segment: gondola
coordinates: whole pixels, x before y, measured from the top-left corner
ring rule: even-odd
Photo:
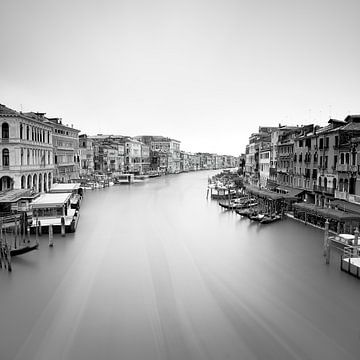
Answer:
[[[268,216],[270,215],[265,215],[263,219],[260,220],[260,223],[263,224],[267,224],[281,220],[281,216],[280,215]]]
[[[10,250],[10,254],[12,257],[15,256],[24,254],[37,249],[39,245],[38,244],[34,244],[32,245],[26,245],[16,248],[16,249],[14,248]]]
[[[259,221],[259,222],[266,216],[263,214],[256,213],[254,214],[248,215],[248,217],[249,219],[255,221]]]

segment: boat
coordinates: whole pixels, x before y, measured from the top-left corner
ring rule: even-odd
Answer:
[[[351,234],[336,234],[338,235],[330,236],[329,235],[329,240],[336,245],[340,245],[340,247],[355,245],[354,244],[355,235]]]
[[[31,227],[31,231],[34,232],[39,222],[43,230],[47,230],[51,224],[54,232],[58,232],[61,230],[62,222],[64,222],[66,232],[75,232],[79,218],[79,210],[72,208],[71,203],[72,193],[47,193],[41,195],[31,203],[33,214],[33,222]]]
[[[251,214],[253,213],[253,209],[251,208],[246,208],[242,209],[236,209],[235,211],[238,215],[242,216],[247,217]]]
[[[254,221],[258,221],[260,222],[265,216],[265,215],[260,213],[256,213],[254,214],[250,214],[248,217],[249,219]]]
[[[275,215],[269,216],[271,215],[265,215],[263,219],[260,220],[260,223],[263,224],[267,224],[281,220],[281,216],[279,215]]]
[[[30,244],[25,244],[22,246],[16,248],[12,248],[10,251],[10,254],[13,258],[15,256],[24,254],[37,249],[39,245],[39,244],[35,243],[37,244],[28,245]]]

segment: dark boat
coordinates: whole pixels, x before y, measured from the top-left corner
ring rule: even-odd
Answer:
[[[248,215],[248,217],[249,219],[254,221],[258,221],[260,222],[265,216],[264,214],[256,213],[254,214],[252,214]]]
[[[251,208],[243,208],[241,209],[236,209],[235,211],[238,215],[248,217],[249,215],[253,214],[254,210]]]
[[[12,257],[15,256],[24,254],[37,249],[38,248],[38,244],[34,244],[32,245],[26,245],[19,247],[15,249],[14,248],[10,250],[10,254]]]
[[[260,223],[265,224],[267,224],[281,220],[281,216],[279,215],[271,216],[267,215],[266,214],[262,220],[260,220]]]

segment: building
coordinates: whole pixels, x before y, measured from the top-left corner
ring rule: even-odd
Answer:
[[[0,115],[1,137],[0,149],[1,153],[0,186],[0,191],[11,189],[33,189],[39,192],[49,191],[53,182],[54,167],[53,156],[53,126],[43,118],[42,114],[24,114],[11,109],[4,105],[0,105]]]
[[[259,152],[259,185],[264,188],[268,186],[269,178],[270,180],[270,162],[271,148],[271,144],[269,143],[265,143],[262,147]]]
[[[61,118],[45,118],[44,114],[36,114],[43,118],[45,122],[51,125],[53,129],[53,143],[54,165],[55,165],[54,172],[54,182],[67,182],[72,179],[79,179],[80,173],[79,135],[80,130],[74,129],[73,126],[64,125]]]
[[[79,150],[80,162],[79,167],[80,167],[79,171],[81,176],[85,176],[90,175],[94,173],[94,152],[93,139],[92,139],[85,134],[81,134],[83,135],[79,135]]]
[[[165,173],[180,173],[180,141],[166,137],[158,136],[143,135],[141,136],[136,136],[135,138],[149,146],[150,150],[151,165],[151,169],[157,171]]]

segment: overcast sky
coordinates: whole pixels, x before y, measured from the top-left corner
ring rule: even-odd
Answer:
[[[182,142],[181,148],[188,151],[205,151],[237,155],[243,152],[249,136],[259,125],[302,124],[313,122],[324,125],[330,117],[342,119],[348,114],[360,113],[360,0],[176,0],[0,0],[0,102],[16,110],[46,112],[48,116],[63,118],[63,123],[70,124],[88,134],[122,134],[126,135],[157,134],[176,138]]]

